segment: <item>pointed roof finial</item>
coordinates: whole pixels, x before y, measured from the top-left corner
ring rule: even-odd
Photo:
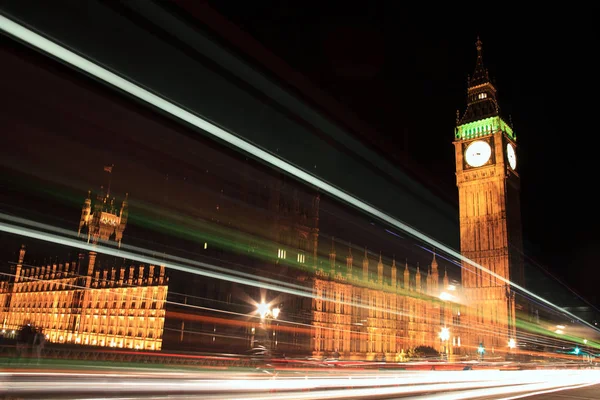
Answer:
[[[352,257],[352,246],[350,241],[349,243],[348,256],[351,257]]]
[[[472,78],[469,79],[469,86],[471,87],[480,85],[489,82],[489,78],[487,70],[483,65],[482,52],[482,43],[478,36],[477,39],[476,45],[477,53],[477,57],[475,69]]]

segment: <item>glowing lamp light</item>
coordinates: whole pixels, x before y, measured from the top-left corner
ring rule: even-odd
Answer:
[[[442,292],[439,297],[440,299],[444,301],[448,301],[452,299],[453,296],[450,294],[446,292]]]
[[[280,309],[278,308],[274,308],[272,311],[273,316],[276,320],[277,319],[280,312]]]
[[[439,334],[440,339],[443,341],[449,340],[450,334],[449,328],[445,327],[444,326],[441,330],[441,331]]]
[[[515,339],[510,339],[508,343],[508,347],[511,349],[514,349],[516,347],[516,343]]]
[[[43,37],[0,14],[0,30],[14,36],[22,41],[51,55],[62,61],[86,72],[91,75],[176,117],[260,159],[266,163],[273,165],[292,175],[323,190],[327,193],[361,209],[374,216],[382,219],[412,235],[423,240],[437,248],[445,251],[450,255],[470,264],[479,269],[520,290],[525,290],[521,286],[511,283],[503,277],[470,260],[452,249],[426,236],[400,221],[312,175],[302,169],[284,161],[255,145],[211,123],[137,85]],[[462,128],[457,133],[458,137],[466,138],[473,134],[487,133],[488,129],[476,129],[490,124],[486,119],[468,125],[468,130]],[[29,232],[27,236],[59,243],[67,241],[50,235],[44,235]],[[498,129],[497,125],[501,125],[502,129],[506,129],[509,136],[513,137],[512,129],[500,120],[493,120],[492,129]],[[532,297],[554,308],[553,304],[531,292],[526,292]],[[16,228],[10,227],[3,224],[0,229],[6,232],[17,232]],[[180,266],[175,265],[176,269],[184,269]],[[574,314],[566,313],[578,319]],[[599,322],[593,322],[596,327]],[[103,250],[106,255],[108,250]]]
[[[269,311],[269,307],[267,304],[263,303],[259,304],[259,305],[257,310],[261,318],[265,318],[265,317]]]
[[[576,356],[577,355],[580,353],[580,349],[577,347],[576,346],[573,352]]]

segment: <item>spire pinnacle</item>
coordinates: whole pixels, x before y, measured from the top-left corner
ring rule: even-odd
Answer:
[[[482,49],[482,42],[478,35],[476,43],[477,56],[475,69],[472,78],[469,79],[469,87],[480,85],[485,83],[489,83],[489,78],[487,69],[483,66]]]
[[[462,125],[471,122],[491,117],[499,116],[500,112],[496,96],[496,89],[489,77],[488,71],[484,66],[482,53],[482,41],[477,36],[476,47],[477,55],[475,68],[473,74],[467,78],[467,109],[456,125]]]

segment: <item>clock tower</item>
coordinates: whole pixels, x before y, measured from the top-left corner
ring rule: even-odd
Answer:
[[[463,336],[462,342],[466,352],[473,355],[481,344],[486,354],[507,352],[509,340],[516,340],[516,314],[518,307],[514,289],[498,276],[522,286],[524,282],[520,204],[520,180],[518,170],[516,136],[512,128],[501,116],[495,87],[490,80],[482,59],[482,42],[478,39],[476,43],[477,57],[474,73],[468,80],[467,107],[461,118],[458,114],[454,140],[457,184],[459,193],[460,246],[462,255],[486,269],[481,269],[463,261],[462,280],[466,309],[462,316]]]

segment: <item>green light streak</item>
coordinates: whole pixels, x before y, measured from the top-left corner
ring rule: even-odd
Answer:
[[[596,330],[594,326],[568,311],[561,308],[462,255],[458,252],[418,231],[410,226],[315,176],[256,146],[204,119],[139,86],[51,41],[0,14],[0,28],[9,35],[17,38],[77,68],[173,116],[194,126],[241,151],[245,154],[249,154],[280,170],[285,172],[310,185],[320,189],[331,196],[399,229],[448,254],[492,276],[518,290]],[[505,124],[499,127],[509,127]]]
[[[397,315],[406,315],[408,314],[379,307],[374,307],[354,302],[342,301],[333,298],[315,295],[312,287],[306,287],[298,285],[291,285],[285,282],[276,281],[247,274],[243,276],[234,276],[230,273],[235,272],[240,275],[243,275],[236,271],[232,271],[207,263],[174,256],[166,256],[161,259],[146,255],[156,253],[150,250],[129,246],[140,253],[107,247],[103,245],[95,245],[45,232],[0,222],[0,231],[71,247],[131,260],[151,265],[162,265],[166,268],[241,284],[314,299],[329,301],[351,306],[385,312]],[[6,215],[0,214],[1,218],[9,220],[22,220],[22,219]],[[29,220],[31,225],[43,225]],[[195,266],[183,265],[182,261]],[[59,227],[52,230],[63,231]],[[170,262],[171,259],[182,262]],[[48,229],[53,227],[44,226]],[[67,231],[69,235],[73,234]],[[220,270],[225,272],[216,272]]]

